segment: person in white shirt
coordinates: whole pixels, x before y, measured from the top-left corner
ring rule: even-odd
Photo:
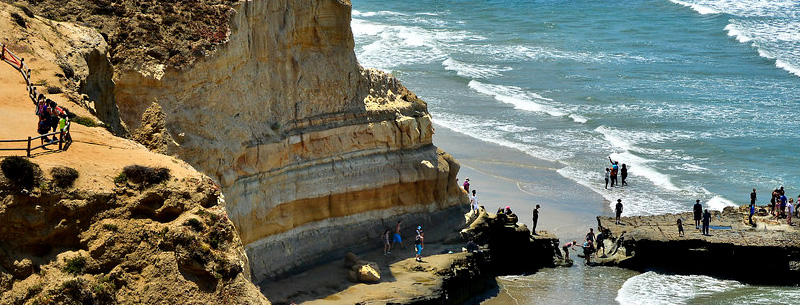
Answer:
[[[476,190],[473,189],[472,192],[472,196],[471,194],[470,199],[471,211],[473,212],[477,212],[479,208],[477,196],[476,198]]]

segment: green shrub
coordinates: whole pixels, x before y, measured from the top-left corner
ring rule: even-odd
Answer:
[[[41,178],[41,170],[38,165],[28,160],[27,158],[18,156],[11,156],[3,159],[0,163],[0,169],[3,172],[4,176],[19,187],[29,189],[38,184],[38,183]]]
[[[60,166],[61,167],[55,167],[50,170],[51,175],[56,186],[62,188],[68,188],[72,186],[74,182],[79,176],[78,171],[72,168]]]
[[[26,6],[18,4],[14,4],[14,6],[22,10],[25,15],[30,18],[34,18],[35,17],[33,12]]]
[[[48,86],[46,90],[47,93],[50,94],[59,94],[63,92],[63,91],[60,87],[54,86]]]
[[[156,168],[138,165],[130,165],[123,168],[123,172],[129,181],[143,185],[151,185],[163,182],[170,178],[170,170],[162,167]]]
[[[70,66],[64,63],[59,64],[59,66],[62,70],[64,72],[64,76],[69,79],[73,78],[75,74],[73,68]]]
[[[190,218],[183,224],[192,227],[195,231],[200,232],[202,232],[204,229],[204,225],[198,219],[194,218]]]
[[[123,184],[127,183],[128,179],[127,175],[123,172],[122,172],[114,178],[114,183],[117,184]]]
[[[103,224],[102,227],[107,230],[116,232],[118,230],[118,226],[114,224]]]
[[[24,18],[22,16],[15,12],[11,13],[11,15],[14,22],[18,24],[20,26],[24,28],[26,28],[26,22]]]
[[[71,122],[89,127],[97,127],[101,125],[96,122],[96,121],[90,118],[85,117],[76,115],[75,117],[71,119]]]
[[[66,265],[62,269],[63,272],[70,274],[77,275],[82,274],[85,268],[86,264],[86,258],[79,255],[72,258],[66,260]]]

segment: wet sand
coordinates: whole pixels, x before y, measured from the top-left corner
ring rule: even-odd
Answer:
[[[597,227],[595,217],[599,215],[613,216],[608,204],[602,196],[555,172],[563,165],[532,157],[520,151],[469,137],[436,125],[434,143],[455,157],[462,166],[458,181],[462,185],[465,178],[470,177],[471,189],[477,190],[479,202],[492,212],[499,207],[510,206],[520,217],[520,222],[531,225],[532,211],[536,204],[541,205],[537,230],[545,230],[556,233],[562,244],[573,239],[582,240],[589,228]],[[634,271],[613,267],[586,267],[572,250],[570,255],[576,263],[572,268],[546,268],[532,275],[498,277],[500,286],[496,296],[481,303],[487,305],[528,304],[616,304],[617,291],[627,279],[640,273]]]

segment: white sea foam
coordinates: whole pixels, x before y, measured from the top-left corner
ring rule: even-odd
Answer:
[[[706,206],[711,210],[722,211],[725,207],[732,206],[738,206],[737,204],[731,201],[720,196],[713,196],[707,203],[706,201]]]
[[[353,17],[364,17],[385,16],[405,16],[407,15],[402,13],[390,11],[364,12],[363,12],[356,10],[352,10],[352,13],[351,13]]]
[[[797,76],[800,76],[800,66],[797,66],[786,62],[782,60],[778,59],[777,61],[776,59],[776,65],[777,67],[785,70]]]
[[[569,116],[574,122],[583,124],[588,122],[588,119],[585,117],[575,114],[570,114]]]
[[[502,67],[494,65],[469,64],[458,61],[450,57],[449,57],[441,63],[447,71],[455,71],[460,76],[470,78],[488,78],[500,76],[502,72],[512,70],[512,67]]]
[[[730,36],[736,38],[738,42],[745,43],[749,42],[753,40],[753,38],[744,33],[739,27],[738,25],[732,23],[727,25],[724,29],[728,32],[728,36]]]
[[[707,276],[702,276],[668,275],[660,274],[650,271],[630,278],[622,285],[617,294],[616,301],[623,305],[633,304],[640,305],[684,304],[691,300],[699,297],[708,296],[718,293],[746,287],[746,286],[738,282],[729,280],[722,280]]]
[[[563,116],[567,114],[548,104],[553,99],[545,98],[535,93],[529,92],[519,87],[487,84],[472,79],[467,86],[480,93],[492,96],[495,100],[512,105],[517,109],[526,111],[546,113],[552,116]]]
[[[711,7],[695,3],[690,3],[682,1],[676,0],[668,0],[671,2],[688,7],[689,7],[696,11],[700,14],[702,15],[711,14],[718,14],[721,12]]]

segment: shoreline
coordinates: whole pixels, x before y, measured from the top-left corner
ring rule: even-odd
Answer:
[[[561,175],[556,171],[564,166],[559,163],[535,158],[518,150],[479,140],[456,132],[436,124],[434,120],[434,144],[451,154],[462,165],[458,177],[459,185],[463,184],[465,178],[469,177],[471,181],[471,190],[476,190],[479,204],[485,206],[488,212],[493,212],[499,207],[511,206],[512,210],[520,217],[520,222],[530,227],[532,223],[532,212],[536,204],[541,205],[537,231],[546,230],[558,236],[563,241],[583,236],[588,228],[597,226],[595,217],[599,215],[612,215],[608,203],[602,195]],[[531,186],[536,186],[530,191]]]

